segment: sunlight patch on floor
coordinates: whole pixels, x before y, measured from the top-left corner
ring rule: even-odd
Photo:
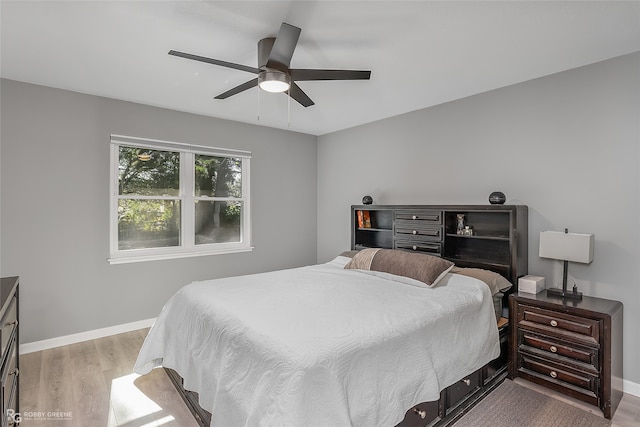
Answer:
[[[162,416],[164,411],[160,406],[141,391],[133,382],[141,376],[135,373],[116,378],[111,381],[110,400],[110,406],[108,426],[113,427],[125,426],[130,427],[158,427],[164,425],[170,424],[175,421],[174,417],[170,415]]]
[[[175,418],[174,417],[169,415],[161,418],[157,420],[158,425],[161,426],[168,424],[172,424],[175,420]]]

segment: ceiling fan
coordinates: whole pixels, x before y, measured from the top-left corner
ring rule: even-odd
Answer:
[[[289,96],[305,107],[308,107],[315,104],[295,82],[300,81],[325,80],[366,80],[370,78],[371,71],[349,70],[303,69],[290,69],[290,63],[302,29],[283,22],[276,38],[264,38],[258,42],[258,68],[243,65],[171,50],[167,53],[171,55],[257,74],[257,77],[233,88],[215,97],[215,99],[225,99],[256,86],[268,92],[289,92]]]

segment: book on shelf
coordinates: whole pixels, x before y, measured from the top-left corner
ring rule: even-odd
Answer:
[[[366,210],[358,210],[357,212],[356,210],[358,224],[358,228],[371,228],[371,221],[370,212]]]
[[[364,216],[363,211],[360,210],[356,211],[357,214],[358,228],[364,228]]]
[[[363,211],[364,221],[364,228],[371,228],[371,223],[370,212],[368,211]]]

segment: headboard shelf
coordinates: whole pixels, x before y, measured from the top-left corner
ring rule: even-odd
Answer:
[[[454,233],[447,233],[446,236],[448,237],[464,239],[471,239],[488,240],[509,241],[509,236],[502,236],[480,235],[471,235],[471,236],[452,234]]]
[[[528,264],[528,207],[523,205],[352,205],[351,210],[351,248],[355,250],[372,247],[395,249],[421,252],[449,259],[461,267],[481,268],[497,272],[505,277],[514,285],[513,290],[517,291],[517,278],[527,274]],[[470,228],[464,232],[459,232],[459,221]]]

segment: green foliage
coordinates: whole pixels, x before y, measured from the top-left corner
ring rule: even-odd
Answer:
[[[195,155],[195,192],[196,196],[230,197],[241,197],[241,167],[242,163],[241,158],[219,157],[200,155]]]
[[[148,241],[155,240],[161,242],[170,239],[175,240],[179,232],[180,224],[180,202],[172,200],[120,200],[118,207],[118,233],[121,246],[136,247],[149,247]],[[167,246],[165,243],[157,246]]]
[[[166,151],[143,149],[132,147],[119,146],[119,194],[126,194],[174,196],[179,194],[180,157],[179,153]],[[145,155],[149,156],[147,161]]]
[[[179,201],[151,200],[119,200],[118,220],[123,228],[134,228],[142,232],[162,232],[172,227],[176,226],[180,215],[176,215],[176,209],[179,205]]]
[[[241,203],[228,203],[225,208],[221,213],[221,222],[232,225],[238,225],[238,227],[240,223],[241,209]]]
[[[131,196],[148,196],[179,197],[180,189],[180,153],[176,152],[119,146],[119,194],[126,196],[118,201],[118,236],[120,249],[128,249],[179,245],[180,235],[181,208],[179,200],[145,199],[127,198]],[[238,198],[242,197],[242,159],[238,158],[210,156],[196,154],[194,165],[194,196],[199,197],[213,197]],[[197,243],[215,243],[239,240],[240,230],[242,206],[240,202],[216,200],[201,200],[196,202],[195,230]]]

